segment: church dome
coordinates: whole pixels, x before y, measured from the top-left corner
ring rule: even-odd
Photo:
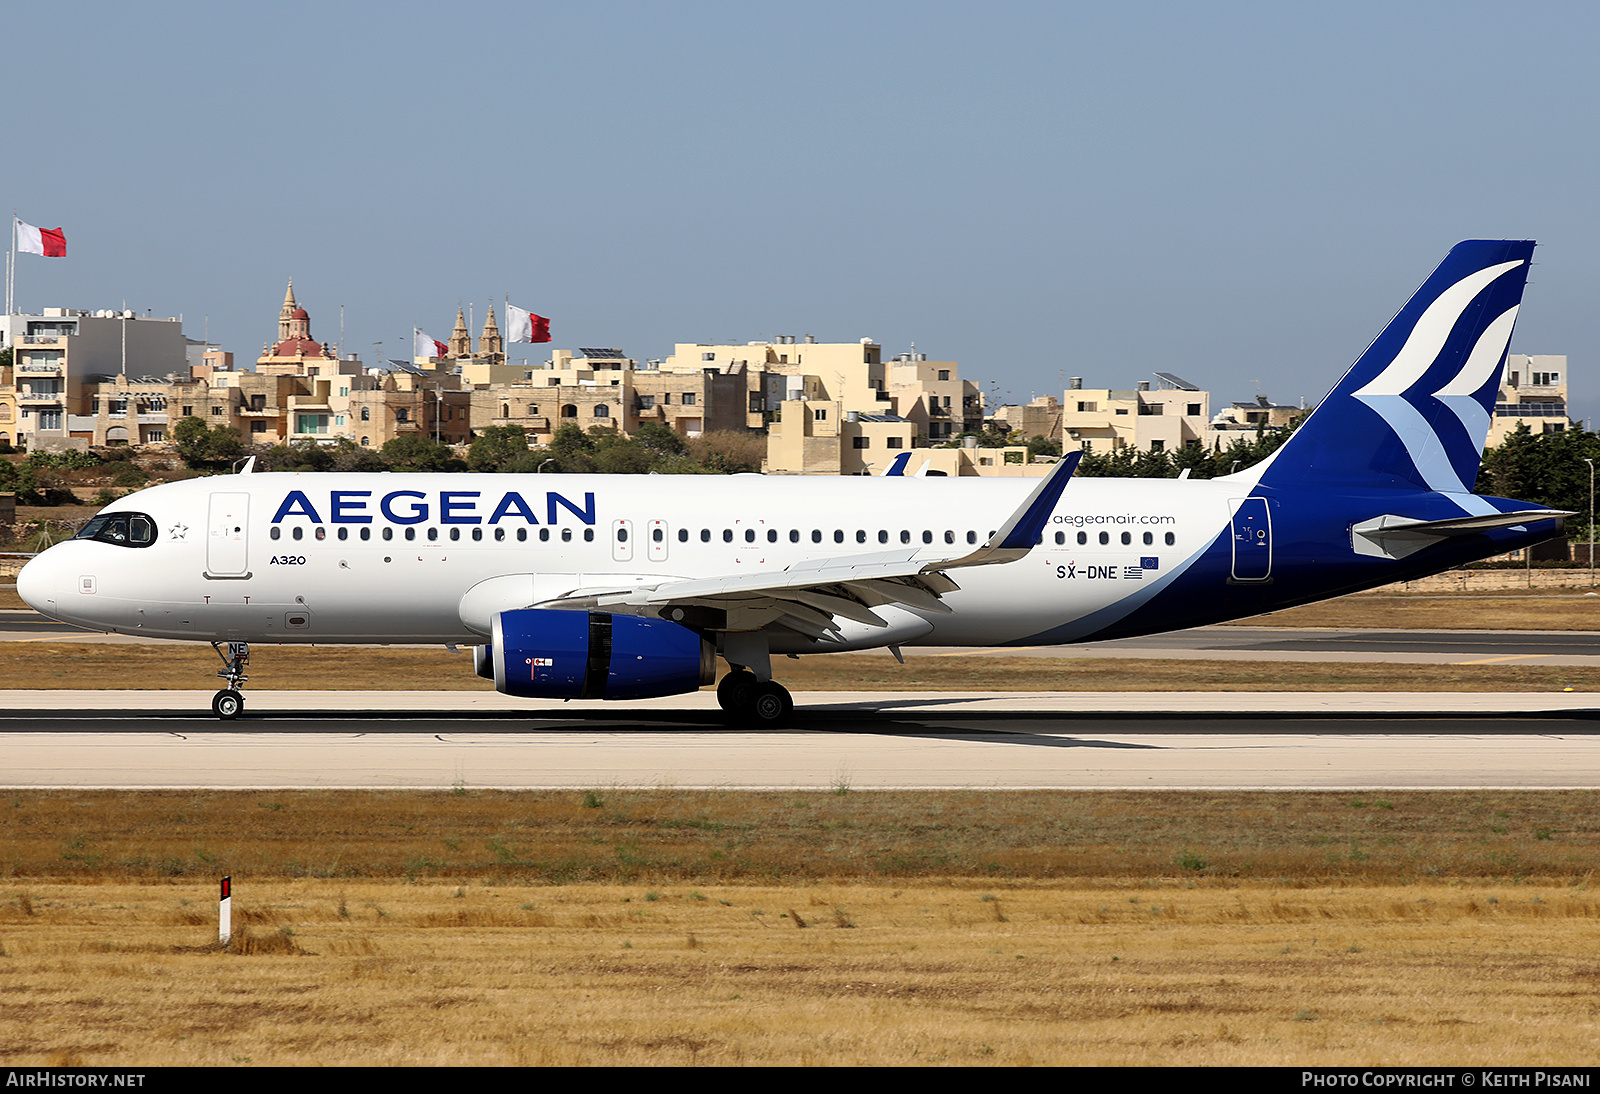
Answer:
[[[312,339],[295,337],[283,340],[274,347],[272,357],[319,357],[327,355],[321,344]]]

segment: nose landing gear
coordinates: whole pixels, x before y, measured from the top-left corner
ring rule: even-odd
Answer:
[[[234,720],[243,712],[244,700],[241,688],[248,678],[243,670],[249,659],[249,648],[246,642],[228,642],[225,655],[217,642],[211,642],[212,647],[227,667],[215,674],[226,681],[227,687],[213,695],[212,710],[221,720]]]

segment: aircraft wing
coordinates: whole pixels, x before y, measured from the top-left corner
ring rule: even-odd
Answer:
[[[678,580],[619,588],[596,586],[577,589],[541,607],[603,610],[628,614],[660,614],[663,608],[712,609],[728,612],[727,629],[751,629],[775,622],[817,639],[837,632],[838,618],[881,628],[889,623],[871,609],[891,605],[938,613],[950,612],[940,597],[960,587],[945,571],[975,566],[1007,563],[1022,558],[1040,539],[1044,527],[1081,458],[1080,452],[1063,459],[983,545],[965,554],[929,559],[925,548],[914,547],[804,561],[781,570]]]

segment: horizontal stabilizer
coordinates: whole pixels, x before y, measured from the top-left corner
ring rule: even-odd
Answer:
[[[1515,527],[1542,521],[1562,519],[1575,514],[1569,511],[1549,509],[1529,509],[1510,512],[1463,516],[1429,521],[1387,514],[1351,526],[1352,546],[1357,554],[1396,559],[1403,558],[1444,538],[1477,534],[1499,528]]]

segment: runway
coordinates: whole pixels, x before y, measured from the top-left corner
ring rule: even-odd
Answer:
[[[1242,788],[1600,787],[1600,696],[1567,694],[1137,693],[801,693],[793,727],[758,734],[726,728],[710,694],[700,693],[636,704],[536,703],[485,692],[249,692],[245,718],[224,724],[209,715],[209,692],[9,691],[0,718],[0,784],[9,787],[348,787],[523,788],[621,786],[789,788]],[[1095,644],[1037,648],[905,649],[907,657],[1081,657],[1477,664],[1600,665],[1600,633],[1314,629],[1214,626]],[[0,611],[0,641],[147,641],[66,627],[26,611]]]
[[[705,694],[626,704],[529,704],[490,693],[391,693],[261,692],[250,694],[246,718],[227,724],[210,717],[204,692],[11,692],[0,725],[0,784],[6,787],[227,788],[516,788],[686,787],[862,790],[895,788],[1216,789],[1590,788],[1600,786],[1600,695],[1196,693],[1040,694],[802,693],[795,726],[765,733],[726,728]]]

